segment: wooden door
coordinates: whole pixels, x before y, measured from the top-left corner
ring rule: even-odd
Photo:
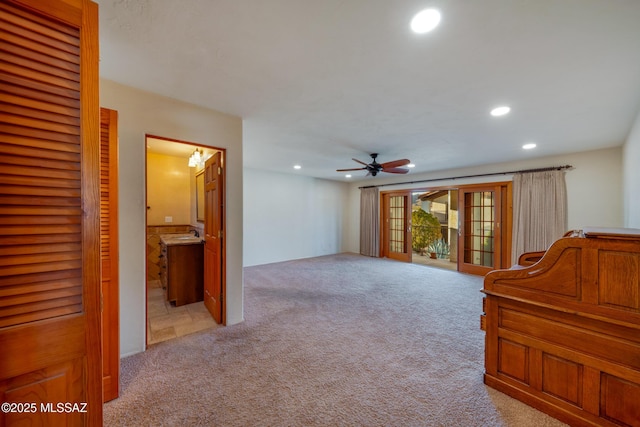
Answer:
[[[484,275],[493,269],[509,268],[508,257],[510,250],[511,227],[510,212],[510,183],[465,186],[459,189],[459,207],[460,211],[458,249],[458,271],[480,275]]]
[[[119,304],[118,271],[118,150],[117,111],[100,108],[100,215],[101,269],[101,286],[103,298],[102,317],[103,375],[103,398],[105,402],[117,398],[119,391]]]
[[[403,191],[401,192],[391,192],[382,194],[382,237],[381,242],[382,248],[381,252],[383,257],[394,259],[405,262],[412,262],[411,209],[411,191]]]
[[[100,297],[100,231],[98,57],[98,6],[87,0],[0,0],[0,44],[2,51],[0,66],[1,113],[0,120],[0,403],[31,404],[32,412],[0,412],[0,425],[102,425],[102,379]],[[74,412],[54,413],[57,402],[69,402]]]
[[[222,323],[224,318],[223,313],[223,276],[224,272],[223,265],[224,261],[223,250],[224,227],[223,220],[224,207],[223,163],[222,152],[218,152],[205,162],[204,178],[205,182],[205,225],[204,230],[205,234],[204,281],[204,301],[205,305],[217,323]]]

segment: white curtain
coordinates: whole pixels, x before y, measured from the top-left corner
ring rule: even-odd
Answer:
[[[379,192],[378,188],[365,188],[361,189],[360,212],[360,254],[368,256],[375,257],[379,257]]]
[[[513,230],[512,263],[515,264],[522,253],[526,252],[546,250],[555,241],[563,236],[567,229],[565,172],[561,170],[516,174],[513,180]]]

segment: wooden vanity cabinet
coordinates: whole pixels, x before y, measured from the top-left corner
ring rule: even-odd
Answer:
[[[176,306],[203,301],[204,283],[203,279],[204,273],[204,248],[202,243],[172,245],[168,245],[161,242],[161,253],[160,258],[161,262],[160,277],[163,289],[165,289],[167,301],[174,302]]]

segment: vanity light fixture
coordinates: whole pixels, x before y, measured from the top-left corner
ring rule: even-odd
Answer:
[[[204,160],[205,162],[203,151],[200,149],[196,149],[191,155],[189,158],[188,165],[190,167],[203,167],[204,165]]]
[[[537,145],[534,143],[527,143],[522,146],[523,149],[528,150],[535,148]]]
[[[300,165],[294,165],[293,168],[297,170],[301,169],[303,167]]]
[[[353,176],[351,174],[347,174],[346,173],[345,178],[350,178]]]

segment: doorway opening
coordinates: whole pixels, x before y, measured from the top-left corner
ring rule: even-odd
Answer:
[[[436,190],[424,190],[412,191],[411,198],[412,263],[457,271],[458,204],[458,189],[438,189]]]
[[[409,262],[474,274],[483,275],[492,270],[510,267],[512,208],[511,182],[462,185],[456,188],[447,187],[389,191],[381,192],[380,255],[400,261]]]
[[[204,302],[205,274],[207,263],[215,262],[219,265],[208,266],[220,274],[215,281],[220,283],[221,292],[224,292],[224,259],[213,260],[205,258],[205,192],[203,181],[206,160],[213,157],[224,158],[224,150],[189,142],[148,135],[145,139],[146,203],[146,343],[150,345],[203,330],[217,327],[224,321],[220,317],[216,318]],[[217,205],[219,211],[223,217],[223,209]],[[220,221],[219,227],[223,227],[224,221]],[[224,195],[224,185],[220,190]]]

